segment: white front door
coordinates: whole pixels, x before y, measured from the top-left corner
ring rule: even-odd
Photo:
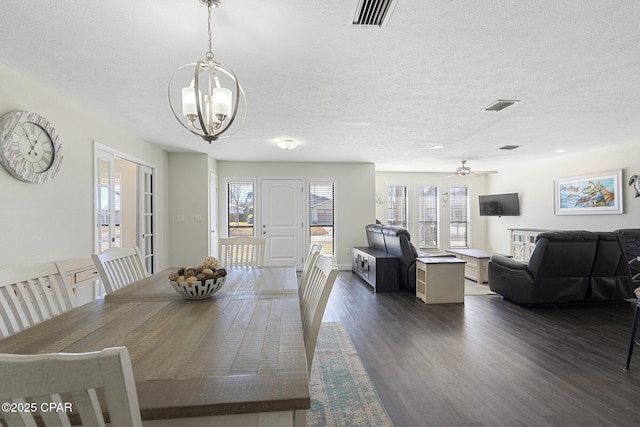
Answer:
[[[262,179],[260,183],[260,196],[261,202],[259,235],[266,238],[266,249],[265,266],[294,266],[298,269],[302,268],[304,254],[303,249],[304,230],[303,215],[304,186],[302,180],[296,179]]]

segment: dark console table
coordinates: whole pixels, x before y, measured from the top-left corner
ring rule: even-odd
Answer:
[[[374,292],[381,292],[398,291],[400,288],[400,270],[398,257],[387,254],[386,252],[368,247],[356,247],[352,249],[352,271],[362,278],[366,282],[373,287]]]

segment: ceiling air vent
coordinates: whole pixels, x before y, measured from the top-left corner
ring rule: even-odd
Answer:
[[[520,147],[519,145],[506,145],[504,146],[499,148],[499,149],[504,150],[512,150],[516,149]]]
[[[483,109],[485,111],[500,111],[520,101],[516,100],[498,100]]]
[[[356,7],[352,24],[362,26],[385,26],[389,19],[397,1],[398,0],[358,0]]]

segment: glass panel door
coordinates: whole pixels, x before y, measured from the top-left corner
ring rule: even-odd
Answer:
[[[114,171],[114,156],[108,153],[96,150],[96,152],[95,203],[96,208],[95,215],[95,231],[96,253],[100,253],[113,246],[121,246],[119,234],[115,228],[120,225],[116,217],[116,193]]]
[[[140,237],[138,244],[147,272],[151,274],[155,272],[155,235],[154,206],[154,182],[153,169],[147,166],[140,165],[138,169],[139,173],[138,181],[139,183],[139,191],[138,214],[139,223]]]

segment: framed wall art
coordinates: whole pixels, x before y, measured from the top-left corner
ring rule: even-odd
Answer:
[[[621,186],[622,170],[618,170],[554,179],[554,207],[556,215],[608,214],[623,214],[623,194]]]

